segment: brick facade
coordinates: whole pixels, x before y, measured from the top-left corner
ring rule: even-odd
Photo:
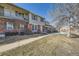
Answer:
[[[19,7],[13,4],[5,3],[6,4],[2,4],[4,3],[0,4],[0,34],[1,32],[5,33],[10,32],[10,33],[14,33],[19,32],[17,33],[22,32],[26,33],[25,32],[25,31],[28,32],[32,32],[33,34],[33,31],[36,32],[43,32],[43,26],[45,25],[44,20],[44,18],[29,11]],[[34,25],[34,30],[33,29],[32,25]]]
[[[26,24],[27,23],[21,20],[13,19],[6,19],[0,18],[0,32],[19,32],[20,28],[20,26],[19,28],[20,24],[23,24],[25,27]],[[14,27],[12,30],[7,30],[6,28],[6,24],[7,22],[12,23]],[[26,29],[24,26],[24,31]]]

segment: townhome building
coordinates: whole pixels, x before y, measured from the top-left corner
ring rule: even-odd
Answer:
[[[4,32],[4,36],[6,34],[7,35],[11,33],[19,34],[22,33],[28,32],[29,29],[29,31],[34,33],[35,32],[43,32],[43,27],[45,24],[44,20],[46,19],[42,17],[31,12],[27,10],[17,6],[13,4],[5,3],[0,3],[0,34],[3,34]]]
[[[42,16],[35,15],[31,13],[28,15],[30,16],[29,19],[29,23],[31,27],[32,32],[35,33],[42,33],[44,31],[45,21],[44,22],[45,18],[41,17]]]

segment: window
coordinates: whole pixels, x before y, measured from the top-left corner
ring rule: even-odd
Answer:
[[[19,12],[17,10],[15,13],[16,16],[19,16]]]
[[[24,14],[23,13],[19,13],[17,10],[15,13],[16,16],[20,17],[24,17]]]
[[[32,15],[32,19],[35,20],[37,20],[37,16],[36,15]]]
[[[35,25],[35,30],[37,30],[37,25]]]
[[[27,19],[29,19],[29,15],[27,14],[25,14],[24,18]]]
[[[24,29],[24,24],[20,24],[20,29]]]
[[[37,30],[37,25],[32,25],[32,30]]]
[[[19,29],[19,24],[17,23],[18,24],[14,23],[14,27],[15,29]]]
[[[20,16],[24,18],[24,14],[23,13],[19,13]]]
[[[34,25],[32,23],[32,30],[34,30]]]
[[[42,22],[44,22],[44,18],[40,18]]]
[[[7,30],[12,30],[13,28],[13,24],[9,22],[7,22],[6,25]]]
[[[0,6],[0,16],[3,16],[4,14],[4,7]]]

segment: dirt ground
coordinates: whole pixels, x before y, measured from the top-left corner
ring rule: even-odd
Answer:
[[[43,38],[40,40],[35,41],[26,45],[19,47],[15,49],[13,49],[9,51],[3,52],[1,55],[17,56],[29,56],[27,55],[32,56],[79,56],[79,38],[78,37],[76,38],[77,37],[71,38],[69,38],[64,35],[56,34],[58,35],[51,35],[47,37]]]

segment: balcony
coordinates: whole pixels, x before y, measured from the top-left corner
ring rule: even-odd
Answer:
[[[23,19],[27,22],[29,22],[29,17],[28,19],[26,18]]]
[[[0,8],[0,16],[4,16],[4,9],[1,5]]]

